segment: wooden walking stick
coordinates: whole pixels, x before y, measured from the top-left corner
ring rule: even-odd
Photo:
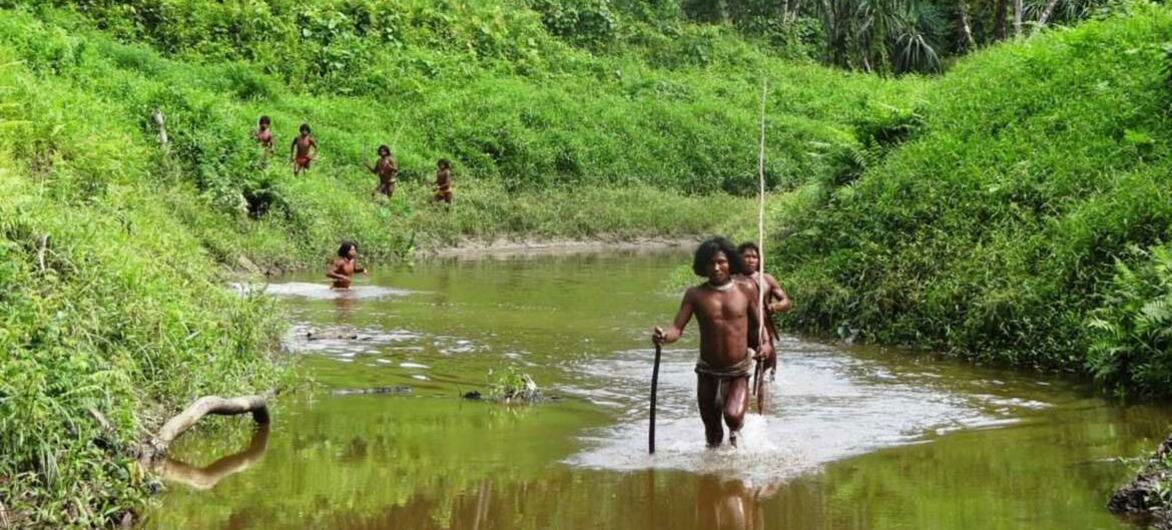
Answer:
[[[655,356],[651,384],[650,409],[649,444],[649,454],[655,454],[655,438],[656,416],[657,388],[659,370],[661,355],[661,345],[655,342]]]

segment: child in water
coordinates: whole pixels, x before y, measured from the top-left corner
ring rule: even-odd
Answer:
[[[331,264],[327,270],[326,275],[333,280],[333,288],[340,289],[349,289],[354,273],[360,273],[365,274],[369,271],[365,268],[356,266],[357,248],[356,244],[350,241],[343,241],[338,250],[337,257]]]

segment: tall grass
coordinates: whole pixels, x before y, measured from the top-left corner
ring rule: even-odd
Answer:
[[[0,277],[0,491],[0,498],[18,526],[60,527],[109,526],[143,499],[144,475],[133,463],[133,448],[162,415],[198,395],[215,392],[232,393],[272,387],[284,371],[268,357],[280,322],[268,300],[231,294],[218,281],[206,251],[147,187],[131,182],[141,166],[94,141],[122,137],[126,127],[92,128],[110,110],[108,104],[40,83],[15,65],[6,49],[0,55],[0,89],[7,105],[0,109]],[[90,411],[105,417],[111,426],[107,431]],[[31,145],[41,156],[26,158]],[[30,119],[12,118],[26,111]]]

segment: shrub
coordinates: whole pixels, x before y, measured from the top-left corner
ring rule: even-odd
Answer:
[[[1090,312],[1087,322],[1091,343],[1087,363],[1093,374],[1122,396],[1129,393],[1150,396],[1164,395],[1172,382],[1172,248],[1162,245],[1145,250],[1133,249],[1128,263],[1122,260],[1117,261],[1115,274],[1105,291],[1101,305]]]

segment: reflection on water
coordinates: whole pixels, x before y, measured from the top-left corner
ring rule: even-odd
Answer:
[[[269,427],[267,423],[256,426],[248,447],[238,453],[226,456],[205,467],[197,467],[171,457],[165,459],[156,470],[167,482],[180,484],[198,490],[211,490],[222,480],[232,475],[243,472],[253,466],[265,452],[269,434]]]
[[[781,345],[781,364],[767,416],[749,416],[742,448],[706,451],[695,405],[695,330],[665,354],[660,377],[659,449],[654,458],[646,454],[647,390],[652,363],[647,330],[673,316],[680,293],[661,291],[662,280],[687,256],[594,256],[524,260],[435,262],[362,280],[350,294],[333,291],[312,274],[269,286],[298,321],[286,343],[325,392],[282,397],[274,406],[271,433],[254,435],[247,423],[222,418],[226,428],[189,434],[172,446],[173,457],[192,464],[167,463],[170,487],[144,525],[150,528],[235,529],[568,529],[591,528],[644,529],[1016,529],[1125,528],[1102,509],[1107,493],[1130,472],[1111,457],[1143,454],[1158,441],[1172,416],[1166,409],[1111,407],[1067,382],[873,350],[849,350],[788,337]],[[565,399],[536,407],[510,408],[459,399],[467,390],[486,390],[486,375],[509,364],[529,372],[546,391]],[[330,394],[333,389],[392,388],[409,385],[413,392]]]
[[[776,491],[777,486],[754,488],[747,487],[741,480],[727,480],[717,476],[701,475],[696,478],[697,485],[696,500],[696,528],[706,528],[716,530],[758,530],[767,528],[763,510],[759,502]]]

